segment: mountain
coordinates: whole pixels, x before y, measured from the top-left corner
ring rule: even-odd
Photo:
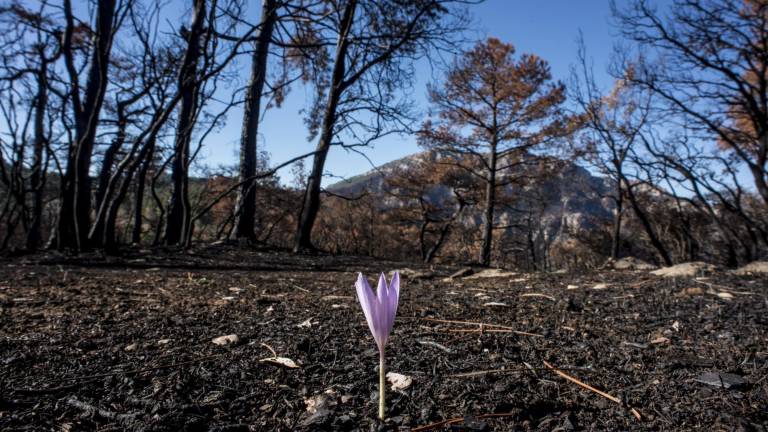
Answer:
[[[555,241],[565,240],[575,234],[608,223],[612,218],[612,202],[605,198],[611,189],[607,180],[570,161],[559,161],[561,168],[542,179],[536,180],[524,186],[507,185],[502,192],[513,199],[512,208],[502,207],[496,211],[496,226],[521,225],[521,219],[535,218],[537,240],[550,244]],[[435,163],[436,156],[425,151],[389,162],[373,170],[331,185],[327,189],[335,194],[354,196],[365,190],[381,196],[382,210],[404,205],[385,191],[385,180],[398,172],[407,172],[429,163]],[[429,189],[428,198],[433,203],[444,203],[451,201],[451,191],[447,186],[436,184]],[[464,214],[461,223],[467,227],[480,226],[483,219],[479,208],[472,208]],[[512,174],[499,173],[501,180]]]

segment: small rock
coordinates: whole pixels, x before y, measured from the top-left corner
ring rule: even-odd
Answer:
[[[654,271],[650,272],[651,274],[664,277],[692,277],[713,273],[718,270],[716,266],[704,262],[699,261],[693,262],[684,263],[668,267],[664,267]]]
[[[431,279],[435,277],[435,273],[428,271],[420,271],[407,268],[403,269],[399,271],[400,276],[404,278],[413,280],[420,279]]]
[[[567,285],[566,289],[569,290],[574,290],[579,288],[579,286],[577,285],[569,284],[571,285]]]
[[[603,269],[610,269],[622,271],[649,270],[652,270],[657,268],[657,267],[642,260],[632,257],[627,257],[616,260],[610,259],[603,265]]]
[[[138,345],[137,343],[133,343],[128,345],[124,348],[124,351],[129,352],[135,351],[138,347]]]
[[[704,290],[700,287],[690,287],[682,290],[679,294],[681,296],[695,296],[704,294]]]
[[[716,294],[719,298],[727,300],[730,300],[734,298],[733,294],[726,292],[720,292]]]
[[[592,288],[596,290],[600,290],[608,288],[608,284],[604,283],[599,283],[595,285]]]
[[[466,277],[465,278],[469,280],[477,279],[490,278],[510,277],[518,275],[516,273],[512,272],[505,271],[501,269],[486,269]]]
[[[299,328],[309,328],[313,325],[312,320],[312,318],[309,318],[296,326]]]
[[[728,389],[737,389],[745,387],[750,383],[739,375],[728,373],[720,373],[716,372],[714,373],[705,373],[697,377],[694,381],[717,387]]]
[[[226,335],[218,337],[212,339],[212,343],[220,346],[229,345],[234,345],[239,343],[239,339],[238,335],[234,334],[229,334],[231,335]]]
[[[172,340],[173,339],[160,339],[162,340],[158,340],[157,343],[159,345],[165,345],[169,344]]]
[[[396,391],[400,390],[404,390],[411,386],[413,381],[412,377],[393,372],[390,372],[386,374],[387,381],[391,384],[391,390]]]
[[[735,274],[742,275],[749,275],[764,274],[768,273],[768,261],[756,261],[743,266],[738,269],[733,271]]]
[[[718,339],[732,340],[735,338],[734,337],[733,333],[729,331],[724,331],[726,332],[719,333],[717,336]]]
[[[222,398],[223,394],[223,392],[219,391],[214,391],[209,393],[202,399],[202,403],[205,404],[211,404],[218,401]]]
[[[330,405],[330,399],[326,396],[322,394],[318,394],[308,398],[305,398],[304,401],[306,407],[306,411],[313,414],[322,409],[327,409]]]

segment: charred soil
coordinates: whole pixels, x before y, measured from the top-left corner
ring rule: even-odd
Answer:
[[[706,278],[663,278],[643,272],[609,271],[586,274],[532,274],[496,272],[486,277],[448,278],[457,268],[422,268],[367,258],[297,257],[216,246],[185,253],[138,251],[119,258],[36,256],[0,261],[0,430],[230,430],[496,430],[500,431],[641,430],[768,430],[768,282],[764,276],[738,276],[722,270]],[[388,370],[412,377],[409,388],[388,392],[386,422],[377,422],[378,355],[354,293],[355,272],[364,271],[372,281],[376,272],[404,269],[399,313],[388,348]],[[563,373],[617,398],[618,403],[573,383]],[[297,368],[269,360],[271,356],[291,359]],[[222,346],[212,342],[213,338],[237,334]]]

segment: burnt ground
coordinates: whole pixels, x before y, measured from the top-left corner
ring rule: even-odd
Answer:
[[[433,430],[563,431],[578,430],[768,430],[768,280],[720,272],[705,279],[666,279],[639,272],[602,272],[590,274],[508,274],[493,278],[443,280],[456,268],[417,269],[421,274],[405,271],[398,319],[388,349],[388,370],[413,377],[409,388],[388,394],[388,421],[376,422],[377,353],[354,294],[355,271],[363,270],[373,279],[376,271],[405,267],[401,264],[359,258],[303,257],[229,249],[223,246],[186,253],[134,251],[120,258],[37,256],[0,261],[0,430],[222,430],[408,430],[430,425]],[[617,398],[619,404],[582,388],[549,370],[545,363]],[[260,360],[274,356],[270,349],[300,366],[291,368]],[[221,347],[211,342],[216,336],[238,334],[238,343]],[[708,372],[726,374],[708,384],[696,380]],[[465,321],[490,325],[443,323],[433,319]]]

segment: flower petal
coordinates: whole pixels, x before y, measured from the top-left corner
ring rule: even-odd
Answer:
[[[389,287],[390,308],[390,312],[392,317],[392,325],[393,327],[395,317],[397,312],[399,302],[400,284],[400,279],[399,272],[395,271],[391,280]]]
[[[377,289],[378,310],[377,331],[382,342],[380,348],[383,348],[388,339],[390,329],[389,312],[389,306],[390,302],[389,297],[389,290],[387,284],[385,275],[381,272],[379,279]]]
[[[377,333],[377,323],[379,319],[379,314],[378,301],[366,279],[360,272],[357,281],[355,285],[358,298],[364,313],[369,328],[378,346],[382,346],[380,339]]]

